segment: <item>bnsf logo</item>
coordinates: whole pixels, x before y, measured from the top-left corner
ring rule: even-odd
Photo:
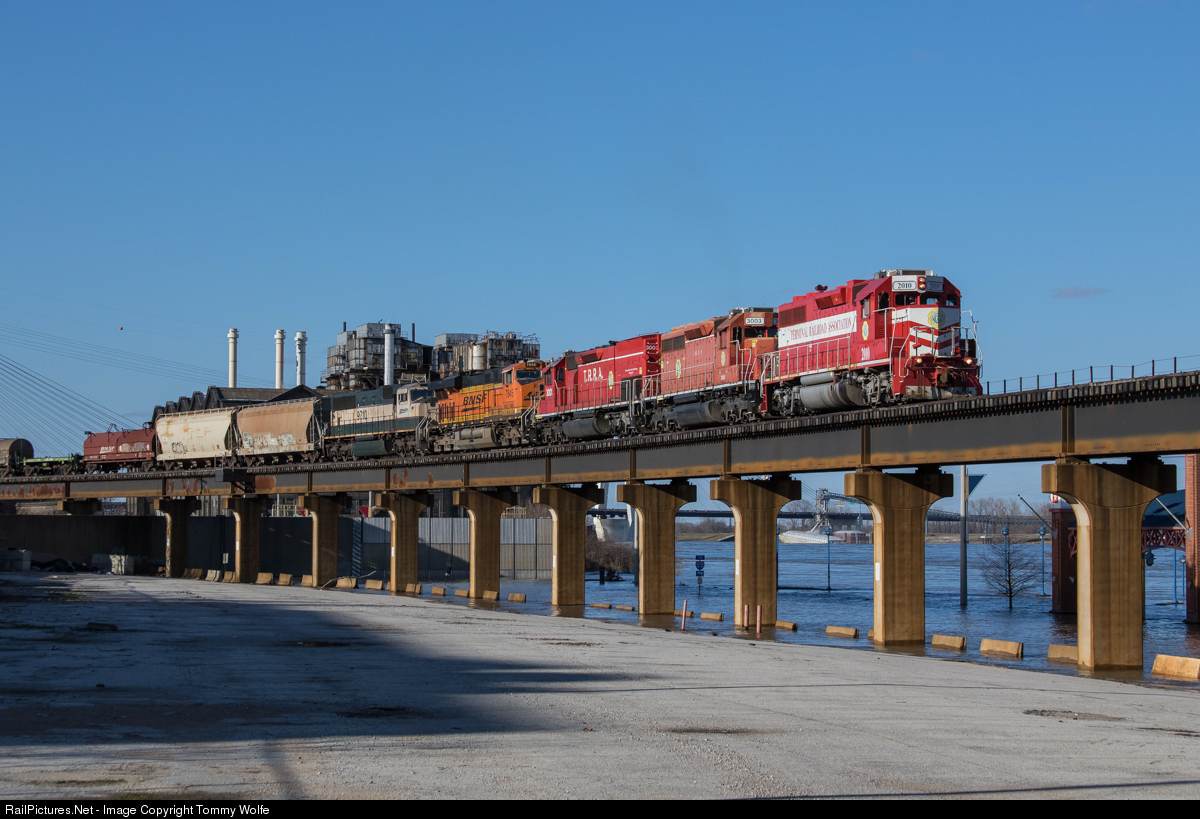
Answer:
[[[463,408],[469,408],[481,405],[486,403],[488,393],[484,392],[477,393],[465,394],[463,396]]]

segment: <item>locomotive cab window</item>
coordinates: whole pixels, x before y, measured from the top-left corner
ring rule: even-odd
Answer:
[[[945,295],[945,305],[951,307],[956,307],[958,302],[956,297],[952,295]]]
[[[877,309],[882,310],[889,309],[890,306],[889,301],[889,295],[886,293],[882,293],[878,295],[877,303]]]
[[[565,379],[565,373],[563,369],[555,369],[555,380],[557,384],[563,384]]]
[[[512,371],[506,371],[503,376],[503,383],[506,385],[511,385],[513,382]]]
[[[861,316],[865,319],[869,317],[870,310],[869,305],[869,298],[862,301]]]

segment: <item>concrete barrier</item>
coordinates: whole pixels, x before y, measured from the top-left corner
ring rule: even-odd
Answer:
[[[868,630],[867,637],[868,640],[874,642],[874,632],[873,628],[872,628]]]
[[[383,590],[384,586],[384,581],[381,579],[368,579],[364,581],[364,588],[371,590]]]
[[[417,593],[415,592],[416,584],[411,584],[406,584],[404,591],[405,593],[410,594]]]
[[[1010,657],[1019,659],[1023,658],[1023,642],[997,640],[985,638],[981,640],[980,653],[986,654]]]
[[[269,585],[273,584],[274,576],[272,573],[263,573],[259,572],[255,582],[256,585]]]
[[[777,620],[774,625],[775,629],[780,629],[792,631],[797,631],[798,628],[796,623],[788,621]]]
[[[26,572],[31,570],[31,564],[32,552],[28,550],[7,549],[0,552],[0,571],[13,572]],[[94,558],[91,563],[98,563]]]
[[[1078,663],[1078,646],[1073,646],[1051,644],[1048,649],[1047,660],[1052,661]]]
[[[857,639],[859,635],[859,630],[855,628],[835,626],[827,626],[826,632],[826,636],[850,638]]]
[[[431,596],[446,596],[446,591],[445,587],[434,585],[431,588]]]
[[[314,587],[314,577],[311,575],[302,575],[301,586],[308,587]]]
[[[510,593],[508,596],[508,602],[525,603],[526,601],[526,594],[522,593]]]
[[[613,604],[603,603],[591,603],[590,606],[595,608],[604,609],[611,609]]]
[[[359,579],[356,577],[341,577],[337,579],[336,588],[341,589],[357,589],[359,586]]]
[[[692,610],[688,610],[686,614],[687,618],[692,618],[695,616],[695,612]],[[674,610],[674,616],[679,617],[684,616],[682,610]]]
[[[957,636],[933,634],[931,641],[931,647],[937,649],[953,651],[966,651],[966,638]]]
[[[702,612],[700,616],[702,620],[722,622],[723,620],[723,613],[718,613]]]
[[[615,610],[628,611],[632,612],[636,610],[634,606],[618,605],[614,605],[613,607]]]
[[[454,589],[454,596],[457,597],[465,598],[469,597],[469,590],[465,589]]]
[[[276,585],[281,586],[292,586],[294,583],[294,575],[290,574],[284,574],[281,573],[276,581]]]
[[[484,591],[481,599],[494,601],[498,601],[499,597],[499,591]]]
[[[218,570],[209,570],[206,575],[205,580],[212,582],[219,582],[221,578],[222,573]]]
[[[1200,659],[1167,655],[1156,655],[1151,674],[1158,676],[1191,680],[1200,680]]]

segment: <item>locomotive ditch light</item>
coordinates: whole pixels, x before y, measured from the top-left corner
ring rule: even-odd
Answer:
[[[923,292],[926,288],[926,278],[923,276],[917,276],[917,289]]]

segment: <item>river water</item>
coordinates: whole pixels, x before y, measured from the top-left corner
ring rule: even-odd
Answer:
[[[1045,596],[1037,586],[1031,593],[1016,597],[1011,611],[1005,598],[989,591],[978,571],[979,555],[987,546],[972,544],[968,549],[969,597],[966,610],[959,606],[959,544],[929,543],[926,550],[926,632],[967,637],[967,652],[951,653],[928,648],[878,649],[865,639],[873,620],[873,548],[871,544],[833,544],[827,568],[825,544],[780,544],[779,586],[778,599],[779,619],[797,623],[795,633],[765,629],[760,636],[733,627],[733,542],[679,542],[676,554],[676,608],[681,608],[685,599],[690,611],[724,613],[724,623],[688,619],[686,628],[741,639],[838,646],[850,649],[895,651],[1066,674],[1082,674],[1074,665],[1049,662],[1046,657],[1049,644],[1076,645],[1075,616],[1050,614],[1050,547],[1046,546]],[[1146,614],[1144,622],[1145,672],[1104,672],[1095,676],[1200,689],[1200,683],[1163,681],[1148,674],[1156,654],[1200,657],[1200,627],[1183,624],[1182,566],[1178,567],[1173,595],[1172,561],[1183,554],[1172,550],[1157,550],[1155,565],[1146,569]],[[550,605],[551,583],[546,580],[501,580],[501,598],[514,591],[527,594],[526,604],[470,602],[449,596],[447,603],[484,606],[541,615],[565,615],[641,624],[648,627],[679,628],[680,618],[659,617],[639,618],[635,612],[590,608],[558,611]],[[637,589],[629,574],[624,582],[599,584],[592,572],[586,584],[587,601],[637,607]],[[1014,660],[982,656],[978,650],[982,637],[1024,642],[1024,659]],[[827,625],[857,627],[862,635],[857,640],[825,636]],[[697,555],[705,556],[703,584],[698,586],[694,562]],[[447,583],[446,588],[465,588],[466,583]],[[1037,556],[1039,544],[1024,546]],[[832,590],[826,592],[827,570]]]

